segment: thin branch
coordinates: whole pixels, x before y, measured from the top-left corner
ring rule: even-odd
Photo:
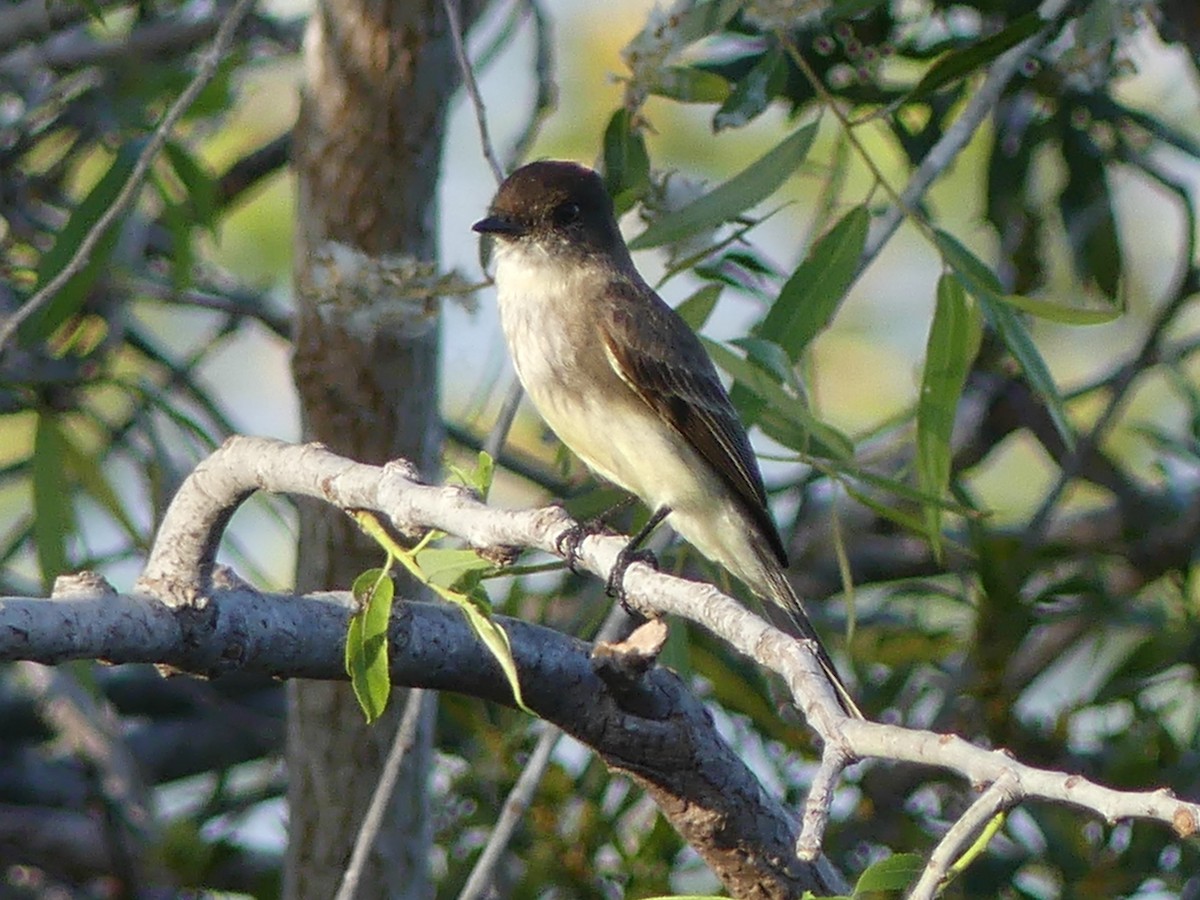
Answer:
[[[553,751],[562,735],[562,731],[550,723],[540,722],[537,742],[519,778],[507,797],[482,853],[477,860],[464,887],[458,896],[458,900],[481,900],[494,882],[495,869],[510,841],[517,825],[527,809],[548,765]]]
[[[392,797],[405,756],[416,740],[419,725],[426,709],[426,692],[418,687],[409,693],[403,715],[366,812],[359,829],[350,859],[335,900],[353,900],[362,873],[383,821],[385,811]]]
[[[127,210],[136,198],[152,166],[177,123],[215,75],[226,53],[232,44],[237,28],[253,6],[256,0],[237,0],[218,30],[208,51],[202,54],[195,77],[166,112],[138,157],[129,176],[115,199],[89,230],[67,264],[54,277],[23,304],[0,325],[0,352],[4,349],[22,323],[52,300],[64,286],[86,266],[93,251],[110,228]]]
[[[534,69],[537,86],[533,105],[524,126],[513,143],[507,156],[509,170],[515,169],[525,158],[533,144],[544,122],[557,106],[558,98],[557,84],[554,79],[554,49],[552,27],[550,20],[536,0],[518,0],[528,7],[534,23],[535,56]]]
[[[945,834],[932,853],[922,875],[908,896],[908,900],[934,900],[940,892],[949,874],[961,858],[968,843],[973,840],[996,815],[1010,808],[1020,801],[1022,797],[1019,784],[1013,774],[1005,773],[987,788]]]
[[[461,71],[464,85],[474,109],[480,136],[482,151],[491,168],[497,184],[504,180],[504,173],[489,137],[486,112],[464,44],[461,24],[456,7],[455,0],[443,0],[443,5],[448,21],[457,61]]]
[[[518,779],[505,801],[501,813],[489,836],[488,841],[476,862],[457,900],[473,900],[483,897],[485,890],[492,885],[495,869],[511,839],[517,824],[527,809],[548,767],[552,753],[563,733],[558,727],[544,721],[537,724],[540,731],[537,742]],[[627,619],[620,605],[614,605],[597,635],[597,642],[611,640]]]
[[[842,747],[835,745],[826,745],[818,769],[813,778],[804,807],[801,832],[797,842],[796,851],[798,857],[807,860],[814,860],[819,856],[830,814],[834,791],[843,772],[850,761],[844,753]]]
[[[514,421],[524,393],[522,385],[517,378],[513,377],[497,419],[492,429],[489,433],[483,449],[494,459],[498,456],[505,443]]]

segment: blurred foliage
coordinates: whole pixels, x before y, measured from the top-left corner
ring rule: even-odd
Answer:
[[[1195,362],[1195,181],[1200,154],[1197,123],[1127,88],[1139,54],[1170,54],[1159,40],[1196,41],[1187,4],[1128,1],[1072,5],[1046,23],[1033,2],[711,2],[652,13],[623,52],[622,101],[591,148],[619,208],[642,216],[638,243],[665,257],[664,284],[683,283],[688,321],[700,329],[723,304],[748,300],[758,312],[740,340],[708,343],[741,412],[790,464],[771,486],[793,538],[796,576],[871,715],[1011,749],[1021,760],[1122,786],[1200,795],[1200,627],[1192,558],[1200,533],[1200,393]],[[288,316],[272,299],[218,267],[205,249],[245,195],[286,164],[287,135],[274,136],[217,169],[206,161],[205,141],[226,140],[240,85],[260,66],[298,54],[300,23],[257,13],[243,27],[237,49],[155,165],[137,203],[74,279],[0,351],[0,591],[37,594],[65,570],[131,571],[180,477],[236,426],[229,408],[241,386],[207,381],[212,358],[254,332],[287,341]],[[101,1],[22,32],[0,11],[0,313],[13,311],[61,268],[125,179],[147,133],[190,76],[193,54],[210,39],[224,7],[186,2],[129,6]],[[633,897],[716,886],[643,796],[575,745],[560,746],[499,875],[506,896]],[[859,276],[864,252],[907,177],[921,165],[964,168],[953,183],[973,196],[936,191],[903,211],[906,225],[937,262],[922,308],[932,313],[914,402],[900,413],[849,432],[826,420],[812,361]],[[1200,849],[1154,826],[1089,822],[1072,810],[1031,805],[1014,812],[986,850],[946,892],[961,897],[1185,896],[1199,891]],[[437,871],[445,897],[460,887],[521,765],[532,734],[526,716],[448,697],[439,726]],[[809,737],[760,671],[708,636],[676,631],[667,660],[712,701],[715,716],[769,785],[798,801],[810,777]],[[852,874],[889,854],[927,852],[971,800],[969,787],[935,772],[863,763],[840,794],[826,852]],[[279,793],[246,791],[221,774],[209,802],[193,806],[162,828],[155,851],[178,883],[278,893],[253,856],[216,824]],[[714,135],[750,128],[775,136],[709,186],[689,181],[658,156],[678,105],[701,111]],[[130,697],[107,675],[91,686],[119,715],[165,726],[209,706],[279,728],[279,706],[258,710],[268,693],[197,685],[192,710],[176,696],[148,708],[149,681]],[[519,579],[497,603],[510,612],[584,634],[595,626],[602,600],[591,582],[543,577]],[[1032,510],[1001,522],[982,498],[990,470],[1019,443],[1052,473]],[[804,259],[781,266],[759,244],[798,175],[819,182]],[[602,507],[610,494],[538,452],[511,451],[498,458],[499,472],[570,496],[576,513]],[[1042,41],[984,111],[991,117],[966,152],[931,156],[971,106],[996,59],[1032,37]],[[1175,246],[1156,247],[1171,275],[1149,288],[1129,264],[1150,240],[1121,200],[1131,190],[1152,195],[1179,221]],[[0,754],[47,742],[34,710],[6,677]],[[17,897],[57,884],[97,895],[103,888],[46,860],[19,859],[7,876]],[[147,770],[150,785],[261,758],[274,744],[266,738],[189,769]],[[1051,338],[1097,349],[1087,378],[1067,383],[1044,349]],[[1152,385],[1182,414],[1148,420],[1134,413],[1133,395]],[[59,804],[78,811],[103,792],[94,775]],[[0,793],[4,802],[43,803],[20,793],[49,755]],[[664,564],[721,579],[684,551]],[[451,429],[465,446],[483,442],[474,420]],[[1034,473],[1020,470],[1008,491],[1029,490]],[[506,42],[527,28],[512,17]]]

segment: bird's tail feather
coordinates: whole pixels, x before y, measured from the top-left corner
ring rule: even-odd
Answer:
[[[791,635],[808,643],[829,680],[842,707],[849,716],[860,719],[864,717],[844,683],[803,607],[800,599],[788,580],[783,570],[774,559],[762,557],[760,561],[768,590],[768,599],[772,601],[786,613],[784,617],[774,616],[773,620]]]

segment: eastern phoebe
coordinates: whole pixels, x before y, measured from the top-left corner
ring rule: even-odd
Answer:
[[[675,531],[761,596],[786,610],[795,635],[810,643],[848,713],[861,716],[785,575],[786,551],[769,512],[762,478],[745,432],[712,363],[693,331],[640,276],[625,244],[601,178],[590,169],[570,162],[538,161],[516,170],[500,187],[487,216],[472,227],[477,232],[494,236],[500,318],[518,377],[541,415],[560,439],[596,473],[640,498],[657,517],[667,516]]]

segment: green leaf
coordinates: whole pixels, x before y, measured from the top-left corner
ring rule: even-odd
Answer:
[[[85,492],[117,522],[136,546],[146,546],[145,536],[129,515],[101,466],[102,458],[96,454],[86,452],[79,447],[68,432],[60,432],[60,447],[65,467],[76,479]]]
[[[745,125],[765,111],[773,99],[785,86],[787,73],[786,58],[782,50],[777,46],[769,49],[735,85],[714,116],[713,129],[718,132],[726,128],[737,128]]]
[[[1075,447],[1075,436],[1067,418],[1063,401],[1051,374],[1023,323],[1002,296],[999,282],[991,271],[955,238],[939,229],[935,234],[935,239],[945,261],[961,279],[965,287],[980,303],[989,322],[1020,366],[1033,389],[1040,395],[1056,428],[1068,449]]]
[[[352,592],[360,610],[351,617],[347,637],[345,656],[346,670],[351,679],[352,688],[368,723],[376,722],[386,707],[391,689],[388,647],[388,631],[394,594],[394,585],[386,569],[377,568],[366,571],[356,578],[352,586]]]
[[[840,459],[849,458],[853,453],[853,443],[838,431],[815,417],[800,399],[788,393],[780,383],[769,372],[753,361],[740,357],[721,344],[702,338],[703,343],[716,364],[762,402],[753,410],[755,417],[745,417],[747,426],[757,423],[769,435],[792,449],[818,456]]]
[[[643,196],[650,185],[650,162],[643,136],[633,128],[631,112],[623,107],[615,111],[606,127],[603,140],[604,177],[606,189],[613,201],[618,215],[628,210]]]
[[[671,25],[677,46],[684,47],[721,30],[744,4],[743,0],[712,0],[712,2],[698,3],[677,14],[673,13]]]
[[[489,608],[485,592],[477,586],[468,594],[461,595],[466,602],[455,601],[465,615],[473,630],[498,663],[513,693],[515,703],[522,710],[530,715],[537,715],[524,702],[520,686],[518,674],[507,634],[501,626],[493,620],[485,610]]]
[[[840,302],[853,282],[867,237],[870,215],[865,205],[851,210],[816,243],[807,257],[783,286],[777,299],[762,321],[755,329],[756,334],[767,336],[782,346],[793,362],[799,359],[810,342],[829,324]]]
[[[1103,151],[1098,147],[1087,132],[1068,123],[1062,130],[1062,152],[1068,177],[1058,200],[1077,276],[1083,284],[1093,284],[1110,299],[1119,296],[1122,268],[1120,246],[1113,209],[1113,199],[1109,189]]]
[[[860,876],[854,890],[853,897],[858,898],[871,892],[890,891],[901,891],[910,886],[923,870],[925,865],[924,860],[917,854],[896,854],[871,865]]]
[[[1117,319],[1126,312],[1123,305],[1104,304],[1085,307],[1062,303],[1054,300],[1009,294],[1000,298],[1006,303],[1020,310],[1050,321],[1074,325],[1091,325],[1108,323]]]
[[[781,187],[807,156],[817,133],[817,123],[811,123],[799,129],[755,162],[723,184],[679,210],[669,213],[651,225],[630,243],[630,249],[645,249],[679,241],[717,226],[763,201]]]
[[[492,564],[473,550],[465,549],[431,547],[423,549],[414,556],[423,574],[430,584],[452,589],[468,572],[483,572],[493,568]]]
[[[495,465],[491,456],[485,451],[480,451],[477,458],[475,467],[468,471],[454,465],[448,466],[453,478],[472,491],[482,500],[486,500],[493,482]]]
[[[937,497],[943,494],[949,481],[951,462],[951,438],[957,405],[971,365],[977,353],[982,334],[982,323],[978,305],[967,295],[958,278],[944,273],[938,282],[936,307],[927,342],[926,358],[917,410],[917,465],[918,483],[924,492]],[[926,504],[924,508],[928,532],[932,538],[935,555],[940,559],[942,547],[941,530],[942,507],[936,504]]]
[[[164,153],[177,177],[187,193],[192,220],[203,227],[215,236],[218,211],[217,181],[189,151],[186,147],[174,141],[168,141],[164,146]]]
[[[194,260],[194,250],[192,236],[192,223],[184,206],[174,201],[169,190],[159,177],[152,177],[152,181],[162,201],[162,217],[172,238],[171,269],[171,284],[176,291],[186,289],[191,284]]]
[[[693,331],[699,331],[707,321],[713,310],[723,289],[723,284],[714,283],[703,286],[679,304],[675,310]]]
[[[132,171],[140,148],[135,142],[121,148],[107,171],[73,210],[67,222],[56,236],[54,244],[40,259],[37,270],[39,288],[55,278],[67,265],[94,224],[113,203]],[[27,344],[43,341],[81,308],[92,285],[106,266],[119,237],[122,223],[115,221],[96,245],[86,263],[41,310],[24,322],[18,331],[20,342]]]
[[[33,535],[44,588],[49,588],[57,576],[68,570],[67,539],[76,531],[72,499],[73,493],[66,477],[65,454],[64,450],[65,438],[60,420],[52,413],[42,410],[38,415],[34,444],[31,473],[33,501]]]
[[[908,102],[922,99],[944,86],[968,75],[987,64],[1009,49],[1035,34],[1043,26],[1043,19],[1034,11],[1018,17],[1007,27],[995,34],[963,48],[946,53],[935,61],[907,98]]]
[[[668,66],[659,70],[652,81],[645,85],[646,90],[651,94],[668,98],[683,103],[721,103],[728,97],[730,90],[728,82],[718,74],[689,66]]]

